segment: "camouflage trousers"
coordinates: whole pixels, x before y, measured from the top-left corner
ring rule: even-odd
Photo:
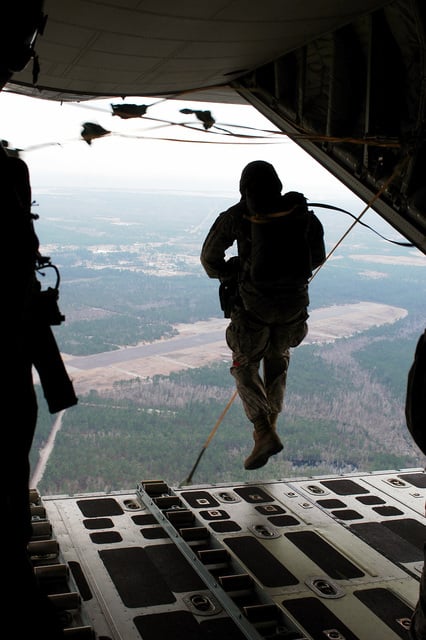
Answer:
[[[306,336],[308,331],[307,321],[308,315],[305,308],[288,315],[279,310],[265,321],[240,307],[231,313],[231,321],[226,330],[226,342],[232,353],[232,364],[230,371],[235,379],[237,390],[247,417],[252,423],[270,414],[278,414],[282,411],[288,370],[290,359],[290,348],[298,346]]]

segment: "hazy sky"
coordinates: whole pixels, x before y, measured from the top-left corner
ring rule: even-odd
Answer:
[[[366,205],[316,161],[279,131],[251,105],[229,105],[135,97],[124,101],[120,98],[77,103],[63,103],[16,95],[2,90],[0,94],[0,139],[7,141],[10,148],[17,148],[29,167],[34,198],[43,191],[59,187],[69,189],[83,186],[104,189],[156,190],[191,192],[205,192],[239,199],[238,185],[241,171],[249,161],[261,159],[271,162],[275,167],[283,183],[284,191],[293,190],[303,192],[310,202],[323,202],[347,209],[356,217],[364,211]],[[111,104],[148,105],[146,114],[142,117],[125,119],[112,115]],[[400,239],[399,234],[372,210],[368,210],[362,220],[390,238]],[[341,229],[348,230],[353,223],[353,219],[342,214],[329,214],[328,210],[316,208],[316,212],[323,221],[329,219]],[[88,143],[81,136],[83,124],[88,122],[99,125],[111,133]],[[181,109],[210,110],[216,124],[206,132],[195,114],[182,114]]]
[[[251,106],[229,105],[170,100],[162,101],[151,98],[140,98],[105,100],[77,103],[62,103],[20,96],[2,91],[0,95],[0,137],[8,142],[10,147],[22,149],[21,156],[29,165],[33,188],[81,185],[104,188],[176,189],[186,191],[203,191],[238,195],[238,182],[242,168],[249,162],[256,159],[265,159],[275,165],[286,190],[301,190],[312,202],[322,198],[335,199],[349,191],[318,163],[285,136],[277,133],[277,129]],[[150,104],[145,117],[126,120],[112,115],[111,104]],[[93,121],[112,133],[87,144],[81,136],[82,124]],[[206,132],[196,116],[179,113],[182,108],[197,110],[210,110],[216,122],[215,126]],[[258,136],[252,139],[225,135],[220,129],[239,135]],[[186,123],[195,129],[167,123]],[[176,139],[197,141],[172,141]]]

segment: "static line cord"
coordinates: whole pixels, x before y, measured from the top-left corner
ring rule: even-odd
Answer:
[[[398,174],[410,158],[407,154],[398,164],[390,177],[386,180],[378,191],[366,205],[364,209],[350,226],[340,239],[330,251],[323,262],[316,270],[310,278],[310,283],[322,267],[328,260],[337,248],[349,234],[362,217],[372,205],[382,194],[388,187]]]
[[[238,394],[236,389],[225,407],[219,417],[209,435],[199,454],[195,463],[189,475],[186,479],[181,482],[179,486],[190,484],[191,481],[197,467],[203,455],[227,412]]]

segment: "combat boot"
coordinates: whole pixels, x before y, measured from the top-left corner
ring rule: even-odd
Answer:
[[[254,427],[253,436],[255,444],[251,453],[244,462],[244,468],[247,470],[253,470],[264,466],[267,462],[270,456],[277,454],[284,448],[275,430],[272,426],[268,417],[264,417],[254,422]],[[275,421],[275,429],[276,427],[276,419]]]

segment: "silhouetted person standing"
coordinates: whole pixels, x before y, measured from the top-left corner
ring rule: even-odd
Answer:
[[[40,297],[35,271],[39,254],[39,243],[33,227],[33,218],[31,214],[31,187],[27,165],[19,158],[8,155],[0,142],[0,205],[1,209],[3,277],[2,284],[2,349],[4,374],[2,380],[2,462],[0,474],[2,493],[2,540],[3,544],[2,571],[2,610],[4,622],[11,637],[38,638],[45,640],[58,640],[64,636],[61,622],[54,607],[40,588],[28,552],[28,543],[32,536],[32,523],[29,499],[29,456],[37,421],[37,403],[32,374],[32,365],[37,368],[49,408],[53,412],[74,404],[77,400],[63,365],[50,325],[51,314],[42,312],[47,299],[49,307],[54,296]],[[2,34],[0,41],[0,92],[16,71],[22,71],[32,59],[34,84],[38,76],[38,60],[35,49],[38,34],[43,31],[47,16],[43,12],[43,0],[20,1],[2,3],[0,11]]]
[[[9,578],[4,598],[5,610],[13,617],[21,613],[17,618],[17,634],[52,640],[63,637],[62,627],[54,609],[38,584],[28,552],[28,544],[33,535],[29,491],[30,466],[29,457],[37,422],[38,407],[33,381],[32,366],[37,368],[47,402],[52,413],[76,404],[77,400],[71,382],[68,377],[50,327],[49,311],[45,310],[51,303],[43,294],[35,272],[40,263],[39,242],[33,226],[30,179],[27,165],[22,159],[8,155],[0,144],[0,189],[3,212],[2,219],[6,275],[3,286],[3,340],[6,345],[6,352],[3,383],[3,428],[2,432],[3,458],[1,477],[4,530],[7,534],[7,555],[4,559],[2,576]]]
[[[406,393],[405,412],[407,426],[415,442],[424,455],[426,455],[426,329],[418,340],[412,364],[408,376]],[[426,640],[426,570],[424,565],[423,567],[419,590],[419,598],[417,604],[411,623],[410,636],[412,640]],[[424,543],[424,557],[426,563],[426,540]]]
[[[222,307],[230,321],[226,331],[227,343],[232,352],[232,365],[230,371],[234,378],[247,417],[253,425],[254,448],[244,464],[246,470],[256,469],[265,465],[270,457],[284,449],[277,432],[277,419],[282,410],[291,349],[299,345],[306,336],[309,303],[308,282],[313,270],[325,261],[325,252],[322,223],[307,207],[305,196],[296,192],[281,194],[282,184],[273,166],[266,161],[253,161],[243,169],[239,185],[241,197],[239,202],[220,214],[212,226],[204,242],[200,257],[207,276],[221,280],[220,292]],[[236,242],[238,255],[227,260],[226,253]]]
[[[30,212],[31,194],[27,165],[18,158],[8,156],[1,146],[1,198],[4,205],[2,223],[7,244],[6,250],[10,254],[7,263],[7,272],[3,319],[3,338],[10,347],[3,392],[11,411],[11,421],[4,429],[2,437],[6,439],[5,455],[13,462],[8,469],[8,480],[2,486],[7,486],[7,505],[9,512],[9,523],[13,523],[14,543],[23,547],[27,544],[32,534],[29,498],[29,456],[37,419],[37,403],[33,383],[30,338],[31,331],[28,325],[28,313],[35,291],[35,276],[36,258],[38,251],[38,240],[33,228]]]

